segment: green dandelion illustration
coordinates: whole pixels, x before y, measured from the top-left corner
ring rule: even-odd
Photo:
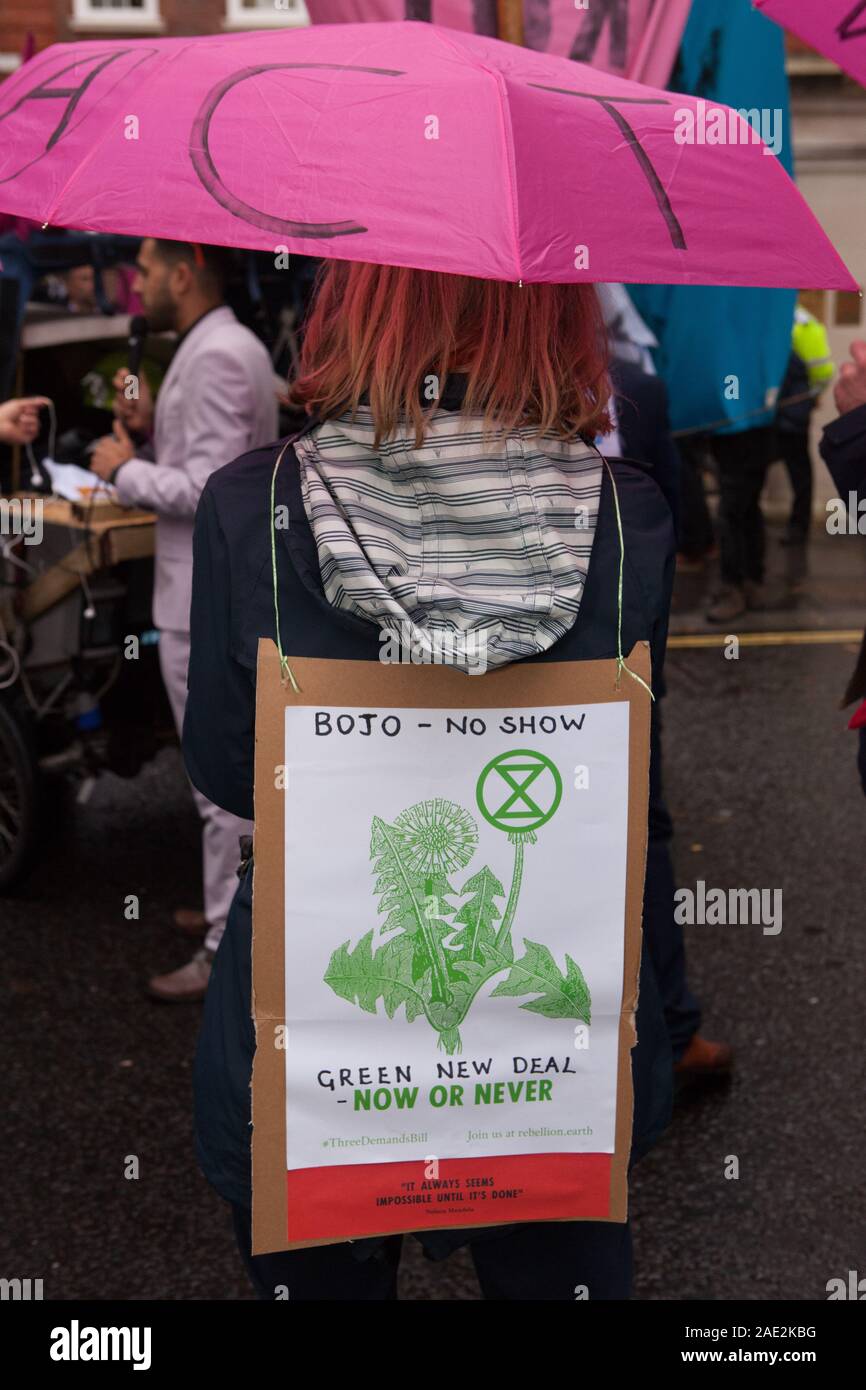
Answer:
[[[534,996],[519,1006],[551,1019],[574,1018],[590,1023],[590,993],[582,972],[568,954],[563,974],[548,947],[524,938],[524,956],[517,961],[511,934],[524,875],[524,845],[537,842],[537,830],[554,816],[562,799],[562,780],[554,763],[544,755],[520,749],[490,761],[478,777],[476,799],[484,820],[506,833],[514,849],[511,884],[504,910],[500,904],[506,893],[502,883],[488,865],[473,872],[458,894],[448,877],[469,864],[479,843],[478,825],[468,810],[442,797],[418,802],[399,813],[392,823],[374,815],[371,827],[370,855],[381,916],[377,947],[372,927],[351,950],[349,940],[333,952],[324,979],[339,997],[369,1013],[377,1013],[380,1000],[391,1019],[402,1005],[409,1023],[423,1014],[438,1035],[439,1046],[450,1054],[462,1049],[459,1028],[484,983],[507,971],[490,996]],[[492,786],[500,784],[491,804]]]
[[[439,798],[419,803],[400,813],[393,824],[405,851],[405,861],[411,869],[425,875],[446,874],[466,865],[474,854],[478,841],[478,828],[473,818],[462,807],[451,801]]]

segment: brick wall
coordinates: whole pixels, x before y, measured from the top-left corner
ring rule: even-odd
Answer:
[[[0,0],[0,54],[21,53],[28,31],[34,35],[37,52],[54,42],[96,37],[132,36],[155,31],[147,28],[138,31],[127,26],[114,30],[103,28],[83,30],[73,23],[73,0]],[[159,10],[163,26],[158,32],[166,36],[184,36],[222,32],[228,10],[227,0],[160,0]]]
[[[227,10],[225,0],[160,0],[159,9],[164,28],[159,31],[165,36],[184,36],[220,32]],[[73,7],[72,0],[51,0],[58,13],[58,39],[69,40],[85,37],[85,31],[75,26],[72,21]],[[135,30],[125,26],[121,31],[105,31],[109,37],[135,34]],[[103,30],[86,30],[87,36],[102,36]]]
[[[0,7],[0,53],[20,53],[23,48],[28,31],[33,33],[37,49],[42,49],[57,39],[57,0],[2,0]]]

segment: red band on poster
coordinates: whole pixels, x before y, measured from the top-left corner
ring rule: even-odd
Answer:
[[[424,1179],[421,1162],[356,1164],[288,1171],[288,1239],[294,1242],[312,1239],[341,1239],[406,1229],[410,1220],[415,1230],[561,1219],[605,1219],[609,1214],[612,1156],[606,1153],[493,1156],[488,1158],[441,1160],[436,1178]]]

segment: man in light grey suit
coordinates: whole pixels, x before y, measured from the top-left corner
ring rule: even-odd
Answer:
[[[115,484],[121,503],[153,510],[157,515],[153,616],[160,633],[160,667],[180,735],[187,692],[193,520],[200,493],[209,475],[241,454],[276,439],[279,430],[274,373],[265,347],[223,301],[226,253],[217,248],[147,238],[141,243],[136,284],[151,331],[177,331],[180,340],[154,406],[145,377],[134,380],[121,370],[114,381],[117,389],[115,435],[99,441],[90,460],[93,472]],[[203,827],[205,945],[185,967],[149,981],[153,995],[172,1002],[202,998],[237,881],[238,836],[252,833],[252,825],[213,805],[193,788]],[[139,457],[128,431],[152,437],[155,462]],[[177,914],[179,926],[191,915]]]

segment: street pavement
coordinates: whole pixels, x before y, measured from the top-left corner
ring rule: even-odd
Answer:
[[[737,660],[726,659],[722,646],[690,646],[691,634],[709,632],[699,615],[707,576],[687,576],[679,586],[664,712],[665,785],[676,828],[675,856],[678,886],[782,889],[782,931],[769,936],[757,925],[685,927],[691,984],[703,1002],[705,1034],[734,1044],[737,1070],[729,1089],[685,1098],[664,1138],[635,1170],[631,1191],[637,1299],[825,1299],[827,1280],[865,1269],[863,1164],[863,873],[866,803],[855,773],[855,740],[838,705],[857,645],[845,631],[862,623],[864,554],[861,540],[820,536],[789,606],[738,625],[761,633],[766,645],[742,646]],[[0,1019],[6,1110],[0,1138],[4,1219],[0,1223],[0,1274],[44,1279],[44,1296],[53,1299],[237,1299],[252,1297],[231,1236],[228,1210],[196,1170],[191,1133],[191,1061],[201,1008],[159,1005],[144,994],[147,975],[182,964],[193,948],[170,925],[172,908],[199,900],[198,825],[177,751],[165,750],[135,781],[101,778],[85,806],[62,797],[33,877],[0,905],[4,962]],[[479,1296],[470,1260],[462,1253],[433,1266],[407,1238],[401,1282],[404,1299],[471,1299]],[[126,895],[140,895],[140,921],[124,918]],[[815,628],[843,635],[821,645],[808,635]],[[140,1161],[137,1181],[123,1176],[131,1155]],[[725,1177],[734,1156],[740,1177]]]

